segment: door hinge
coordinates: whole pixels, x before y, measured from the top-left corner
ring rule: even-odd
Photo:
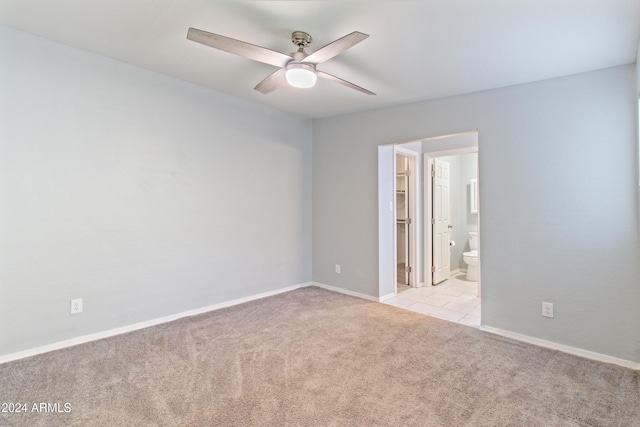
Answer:
[[[436,269],[435,270],[435,266],[432,266],[431,268],[431,272],[434,273],[435,273]]]
[[[435,177],[435,168],[436,167],[432,166],[431,171],[431,176],[434,177]]]
[[[412,267],[410,266],[407,267],[407,272],[410,273],[412,272]]]
[[[412,220],[410,217],[405,219],[407,225],[411,225],[412,221]]]
[[[432,217],[431,220],[431,224],[434,225],[435,225],[435,218]]]
[[[408,168],[405,172],[406,176],[409,177],[411,176],[411,170],[409,169]]]

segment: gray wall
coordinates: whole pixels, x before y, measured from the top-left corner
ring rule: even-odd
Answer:
[[[638,94],[638,97],[640,97],[640,67],[637,66],[640,62],[640,43],[639,43],[637,51],[636,60],[636,93]]]
[[[637,97],[639,104],[640,109],[640,66],[637,64],[640,64],[640,44],[639,42],[636,58],[636,91]],[[640,136],[639,134],[638,140],[639,138],[638,154],[638,161],[640,165]],[[640,196],[638,199],[638,216],[640,221]],[[639,170],[638,179],[638,190],[640,194],[640,172]],[[640,132],[640,125],[638,130],[640,134]],[[640,232],[640,226],[639,228],[639,234]]]
[[[508,88],[318,120],[313,122],[313,163],[311,159],[311,125],[306,120],[31,36],[0,27],[0,247],[0,355],[305,282],[311,279],[311,193],[313,189],[313,280],[374,296],[378,295],[378,247],[377,146],[478,129],[480,133],[481,230],[482,236],[483,324],[635,361],[640,361],[638,204],[636,68],[628,66]],[[83,297],[85,313],[69,316],[69,299]],[[540,301],[555,303],[555,319],[540,318]],[[342,264],[342,275],[334,274],[334,263]]]
[[[636,79],[635,66],[630,65],[578,75],[426,102],[421,102],[313,121],[313,276],[315,281],[374,296],[378,295],[378,248],[377,145],[407,141],[477,129],[479,133],[480,226],[482,259],[482,321],[484,325],[634,361],[640,361],[640,275],[638,227],[638,163]],[[541,318],[541,301],[555,303],[555,319]],[[333,273],[333,264],[341,263],[342,274]]]
[[[14,352],[311,281],[311,121],[197,87],[193,85],[9,29],[0,28],[0,355]],[[84,313],[71,316],[69,310],[71,298],[84,298]]]

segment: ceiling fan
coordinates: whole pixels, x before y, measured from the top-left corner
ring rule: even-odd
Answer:
[[[317,65],[330,59],[366,39],[369,35],[355,31],[309,54],[304,49],[310,45],[312,39],[310,35],[302,31],[293,31],[291,41],[299,50],[290,54],[285,54],[269,49],[220,35],[189,27],[187,39],[221,50],[280,68],[256,85],[254,89],[264,94],[272,92],[288,84],[295,87],[306,88],[314,86],[318,77],[343,85],[369,95],[375,95],[375,93],[342,79],[317,69]]]

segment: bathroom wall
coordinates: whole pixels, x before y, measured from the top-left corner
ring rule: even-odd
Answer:
[[[477,223],[478,215],[470,213],[469,200],[469,195],[470,179],[477,179],[477,153],[469,153],[460,155],[441,157],[440,159],[446,161],[450,164],[451,184],[450,195],[451,207],[451,223],[453,227],[450,238],[457,244],[451,247],[450,257],[450,264],[452,272],[457,269],[466,271],[467,266],[462,257],[462,253],[469,250],[468,237],[470,231],[478,231]]]
[[[470,153],[460,156],[460,179],[462,186],[461,198],[460,205],[462,221],[460,228],[464,230],[465,235],[461,237],[467,240],[463,248],[463,252],[469,250],[468,241],[468,233],[472,231],[478,232],[478,213],[471,214],[470,209],[470,179],[478,179],[478,153]],[[460,267],[466,268],[464,261],[461,261]]]

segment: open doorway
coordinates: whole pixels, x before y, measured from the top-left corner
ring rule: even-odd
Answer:
[[[480,323],[480,276],[478,272],[475,281],[468,280],[469,266],[466,262],[479,238],[478,183],[478,132],[468,132],[389,146],[379,146],[379,212],[380,300],[392,304],[430,315],[478,327]],[[407,148],[417,154],[416,168],[420,169],[419,178],[414,185],[416,209],[422,212],[417,216],[413,216],[409,222],[413,225],[416,238],[413,248],[413,253],[421,253],[416,261],[406,263],[416,278],[407,277],[402,271],[404,256],[411,255],[412,249],[402,235],[402,230],[412,235],[411,227],[401,224],[404,214],[400,205],[406,196],[401,191],[410,191],[411,183],[403,187],[406,177],[401,174],[407,159],[396,155]],[[448,176],[448,183],[438,182],[433,166],[441,162],[441,172]],[[464,166],[472,163],[475,169],[466,173]],[[436,195],[440,196],[441,204],[439,208],[433,200]],[[469,239],[473,231],[477,236],[472,244]],[[444,187],[449,187],[448,196],[440,191]],[[434,215],[434,207],[440,210],[441,216]],[[441,268],[434,280],[435,267]],[[438,229],[433,228],[439,220]]]

